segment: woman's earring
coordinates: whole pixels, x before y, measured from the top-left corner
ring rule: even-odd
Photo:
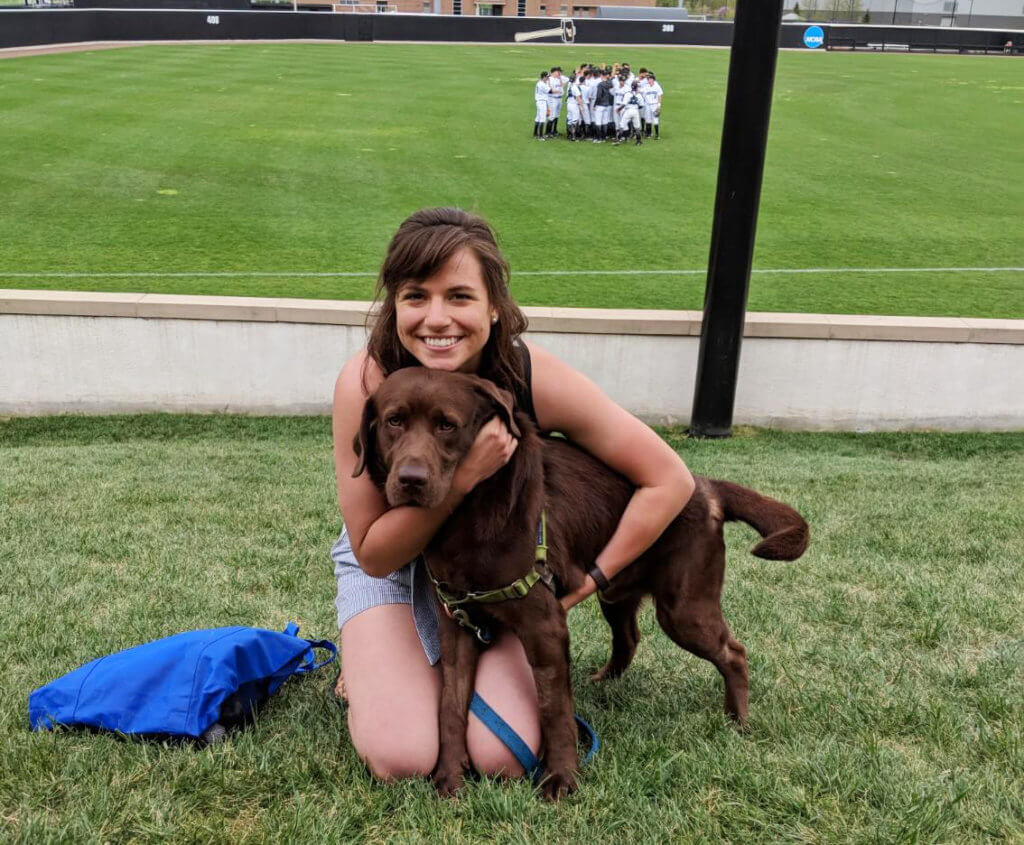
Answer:
[[[498,319],[499,319],[497,315],[493,315],[491,321],[492,325],[498,323]]]

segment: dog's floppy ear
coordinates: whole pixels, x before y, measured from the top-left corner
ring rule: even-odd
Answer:
[[[521,432],[516,423],[514,411],[514,399],[513,394],[500,388],[489,380],[477,377],[474,382],[474,389],[488,399],[512,435],[517,438],[521,437]]]
[[[377,410],[374,398],[370,395],[364,405],[360,427],[353,443],[353,450],[359,459],[352,473],[353,478],[362,474],[368,464],[373,458],[373,453],[376,448],[376,438],[375,431],[377,423]]]

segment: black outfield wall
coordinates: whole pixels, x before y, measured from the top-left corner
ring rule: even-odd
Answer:
[[[240,0],[152,0],[176,3],[178,9],[0,9],[0,48],[88,41],[242,39],[318,39],[364,41],[453,41],[513,43],[515,34],[557,28],[557,18],[337,14],[283,10],[244,10],[223,8]],[[645,21],[584,19],[575,22],[575,44],[627,44],[729,46],[733,37],[731,22]],[[968,29],[823,25],[820,50],[835,40],[860,46],[882,41],[908,43],[915,49],[957,46],[970,49],[1001,46],[1007,40],[1024,41],[1024,33]],[[784,24],[781,32],[780,47],[805,48],[806,24]],[[557,35],[542,39],[548,43],[561,42]]]
[[[163,10],[187,10],[191,9],[249,11],[254,9],[248,0],[73,0],[73,9],[123,9],[134,11],[162,9]],[[284,10],[290,11],[290,3]]]
[[[56,9],[0,10],[0,48],[81,41],[116,40],[237,39],[271,39],[318,38],[343,40],[513,42],[515,34],[557,27],[559,21],[549,18],[512,18],[465,16],[365,15],[279,10],[248,10],[224,9],[225,3],[214,0],[186,0],[195,10],[181,10],[181,0],[175,0],[178,9]],[[732,23],[704,23],[688,22],[586,20],[576,23],[576,44],[680,44],[729,46],[732,34]],[[559,43],[559,36],[542,39]]]

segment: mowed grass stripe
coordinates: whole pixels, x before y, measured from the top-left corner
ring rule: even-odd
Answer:
[[[622,680],[595,686],[585,676],[607,656],[608,636],[595,602],[574,610],[571,617],[576,707],[600,730],[604,746],[573,799],[547,807],[523,784],[473,783],[458,803],[439,801],[425,781],[386,786],[370,781],[350,744],[343,715],[328,698],[329,672],[287,685],[251,729],[210,751],[72,732],[35,736],[26,730],[26,696],[32,688],[98,655],[190,627],[243,624],[280,628],[294,618],[307,636],[331,634],[335,622],[329,545],[339,530],[328,419],[156,416],[20,418],[0,423],[0,592],[5,682],[0,688],[0,836],[11,842],[173,839],[177,841],[858,842],[981,842],[1024,838],[1019,797],[1024,786],[1024,667],[1021,638],[1024,435],[870,434],[792,434],[741,429],[730,441],[690,441],[678,429],[661,432],[696,471],[752,485],[801,509],[813,528],[808,554],[796,563],[763,562],[747,555],[756,535],[746,526],[728,526],[729,565],[723,603],[731,626],[750,651],[752,727],[739,735],[721,715],[722,684],[715,670],[668,643],[645,608],[637,660]]]
[[[0,210],[0,268],[19,271],[119,271],[376,268],[395,225],[410,211],[427,204],[456,204],[482,212],[495,224],[514,268],[590,267],[596,270],[702,267],[707,261],[728,53],[724,51],[340,44],[163,46],[19,58],[0,65],[0,142],[8,152],[0,163],[6,202]],[[1013,120],[1024,99],[1012,61],[944,56],[813,55],[787,52],[780,56],[754,267],[1020,267],[1019,211],[1024,205],[1019,149],[1024,145],[1024,121]],[[531,79],[542,65],[620,58],[656,69],[666,88],[665,139],[638,149],[530,141]],[[1024,279],[987,274],[971,278],[865,276],[776,284],[758,276],[751,287],[751,307],[770,310],[1024,317]],[[516,292],[525,304],[689,308],[702,299],[702,285],[653,278],[647,282],[523,284]],[[371,286],[252,278],[208,284],[196,280],[108,285],[107,289],[257,295],[365,298]]]

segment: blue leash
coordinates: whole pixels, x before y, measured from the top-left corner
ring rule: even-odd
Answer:
[[[469,709],[509,750],[516,758],[523,768],[536,782],[543,773],[543,765],[527,744],[504,719],[493,710],[478,693],[474,692]],[[589,747],[580,764],[585,767],[593,759],[600,747],[599,737],[591,725],[578,715],[574,715],[576,723],[583,734],[589,738]]]
[[[526,742],[515,731],[478,693],[474,692],[469,709],[511,752],[526,772],[537,782],[543,774],[543,765]],[[588,765],[594,758],[600,747],[599,737],[595,729],[578,714],[574,714],[574,718],[580,731],[589,741],[589,747],[580,763],[581,767]],[[335,700],[343,710],[345,706],[340,698]],[[338,675],[341,669],[339,660]]]

